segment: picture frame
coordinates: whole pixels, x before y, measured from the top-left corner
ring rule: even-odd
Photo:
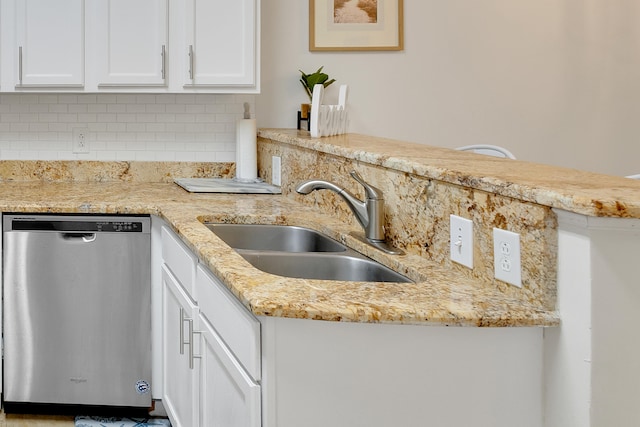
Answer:
[[[404,49],[403,28],[403,0],[309,0],[309,51],[398,51]]]

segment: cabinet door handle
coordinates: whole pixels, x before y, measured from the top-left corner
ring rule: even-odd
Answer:
[[[165,76],[166,56],[166,46],[164,45],[162,45],[161,52],[161,76],[163,80],[165,80]]]
[[[189,45],[189,49],[188,53],[189,57],[189,79],[192,80],[194,79],[194,72],[193,68],[194,64],[194,58],[193,45]]]
[[[184,324],[186,321],[189,325],[189,331],[188,335],[190,340],[192,335],[193,327],[193,320],[185,316],[185,311],[181,306],[180,311],[180,332],[179,336],[180,344],[180,355],[184,354],[184,346],[187,345],[191,346],[190,341],[185,341],[184,332]]]
[[[198,355],[194,355],[194,335],[199,335],[202,333],[198,331],[193,331],[192,327],[193,323],[191,320],[190,327],[190,332],[189,353],[189,367],[190,369],[194,369],[194,359],[199,359],[202,357]]]
[[[19,69],[19,84],[22,85],[23,79],[23,47],[21,46],[19,46],[19,52],[18,50],[19,55],[19,59],[18,63]]]

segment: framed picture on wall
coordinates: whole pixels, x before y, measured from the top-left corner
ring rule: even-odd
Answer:
[[[403,50],[403,0],[309,0],[310,20],[309,51],[366,51]]]

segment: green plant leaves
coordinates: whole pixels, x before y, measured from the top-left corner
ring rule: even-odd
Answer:
[[[325,88],[337,80],[333,79],[329,80],[328,74],[322,72],[323,66],[321,66],[316,72],[309,74],[306,73],[301,70],[299,70],[302,76],[300,81],[304,88],[310,100],[311,100],[314,86],[317,84],[322,84]]]

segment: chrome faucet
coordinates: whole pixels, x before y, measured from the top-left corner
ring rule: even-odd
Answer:
[[[398,249],[391,246],[385,241],[384,220],[384,201],[383,194],[381,190],[365,182],[361,176],[354,170],[349,173],[356,181],[364,187],[366,195],[364,203],[347,190],[329,181],[317,180],[308,180],[300,182],[295,190],[299,193],[306,195],[315,190],[319,190],[324,189],[333,191],[343,198],[364,230],[366,240],[362,240],[390,254],[402,254],[403,252]]]

